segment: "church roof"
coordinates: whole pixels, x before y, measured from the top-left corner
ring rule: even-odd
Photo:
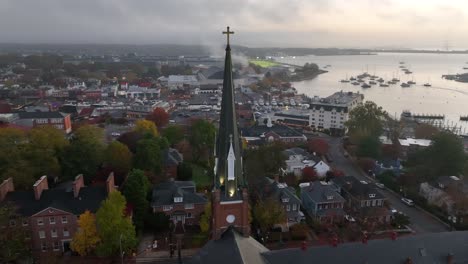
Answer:
[[[434,263],[448,263],[449,254],[453,258],[451,263],[468,263],[468,252],[465,247],[468,242],[468,231],[460,231],[458,232],[450,232],[409,235],[404,237],[400,237],[395,240],[388,239],[370,240],[365,244],[360,242],[340,244],[336,247],[331,246],[311,247],[304,251],[298,248],[272,251],[262,253],[266,263],[272,264],[287,263],[303,264],[314,263],[344,264],[353,263],[373,263],[386,264],[405,263],[409,258],[413,264]]]
[[[246,263],[259,264],[266,263],[260,254],[268,251],[268,249],[251,237],[244,237],[231,228],[224,233],[220,239],[216,240],[211,240],[192,258],[187,262],[191,264],[208,264],[212,263],[233,264],[239,264]]]

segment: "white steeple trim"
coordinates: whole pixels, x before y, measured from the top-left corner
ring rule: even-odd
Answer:
[[[232,143],[232,135],[230,135],[230,148],[228,154],[227,160],[228,164],[228,180],[234,180],[235,178],[235,161],[236,159]]]
[[[267,120],[267,127],[270,128],[273,126],[272,123],[271,117],[268,115]]]

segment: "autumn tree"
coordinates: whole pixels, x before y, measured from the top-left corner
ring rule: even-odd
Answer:
[[[168,124],[169,120],[169,114],[163,109],[165,108],[157,107],[153,110],[153,112],[149,114],[146,118],[146,119],[151,121],[155,123],[155,125],[159,128],[164,127]]]
[[[109,144],[105,150],[104,155],[104,161],[106,165],[114,170],[116,174],[125,175],[128,173],[132,166],[132,154],[126,145],[123,144],[118,141],[114,141]]]
[[[318,180],[318,176],[316,171],[313,167],[307,166],[302,170],[302,181],[305,182],[312,182]]]
[[[313,139],[307,142],[308,151],[312,153],[314,152],[318,155],[324,156],[323,155],[327,154],[327,153],[329,149],[329,145],[327,141],[323,139]]]
[[[133,221],[137,230],[142,232],[144,224],[144,220],[147,213],[149,207],[149,203],[147,199],[147,195],[149,191],[150,185],[147,177],[142,170],[134,169],[129,174],[124,187],[123,193],[126,199],[129,203],[133,205],[134,209]]]
[[[36,170],[35,177],[37,178],[43,175],[53,176],[60,176],[61,172],[61,166],[58,158],[64,153],[65,148],[69,146],[69,142],[65,137],[64,132],[52,126],[40,126],[32,129],[29,133],[29,142],[26,146],[25,157]]]
[[[201,232],[206,234],[209,232],[210,228],[210,225],[212,214],[211,202],[207,202],[205,206],[204,211],[200,217],[200,226]]]
[[[99,165],[103,162],[103,157],[105,147],[104,142],[104,133],[103,129],[94,126],[86,125],[76,130],[72,141],[71,142],[70,146],[65,149],[65,154],[63,155],[62,164],[65,174],[71,177],[73,177],[79,174],[83,174],[86,182],[89,183],[96,173]]]
[[[86,256],[92,254],[96,247],[100,241],[100,238],[97,231],[96,224],[96,216],[87,210],[79,216],[78,223],[78,229],[73,238],[70,245],[72,250],[76,252],[81,256]]]
[[[148,120],[139,120],[135,122],[135,124],[134,131],[140,133],[141,135],[145,135],[158,136],[158,131],[156,126],[155,123]]]
[[[209,161],[210,156],[214,149],[216,129],[214,125],[208,121],[203,119],[199,119],[194,122],[191,127],[191,133],[190,142],[192,146],[193,155],[193,159],[197,162],[204,161]]]
[[[2,230],[0,233],[0,263],[16,263],[30,255],[30,251],[27,247],[27,245],[25,242],[27,238],[26,230],[21,226],[22,220],[20,216],[16,213],[16,209],[13,204],[3,203],[0,207],[0,226]]]
[[[115,256],[119,251],[121,246],[122,251],[126,252],[129,254],[135,249],[137,242],[135,228],[132,224],[131,218],[125,214],[125,210],[127,202],[124,196],[119,191],[112,191],[109,195],[107,199],[103,201],[99,209],[96,214],[97,229],[101,242],[96,248],[97,255],[106,256]]]
[[[184,131],[182,127],[178,125],[170,125],[164,129],[162,133],[164,137],[168,140],[171,146],[173,146],[178,143],[182,141],[184,138]]]
[[[123,134],[119,137],[118,136],[117,141],[121,142],[121,143],[125,144],[132,153],[136,153],[137,144],[139,140],[141,140],[144,136],[141,134],[135,131],[131,131]]]
[[[263,201],[261,199],[256,203],[253,209],[253,215],[255,220],[259,226],[263,234],[264,234],[269,230],[276,224],[283,224],[286,220],[286,213],[284,209],[281,204],[276,201],[272,199],[267,199]]]

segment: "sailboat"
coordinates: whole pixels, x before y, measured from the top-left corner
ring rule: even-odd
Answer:
[[[429,81],[422,86],[428,87],[431,87],[430,79],[427,80]]]
[[[348,78],[347,73],[346,75],[346,79],[343,79],[339,82],[345,83],[349,83],[350,81]]]

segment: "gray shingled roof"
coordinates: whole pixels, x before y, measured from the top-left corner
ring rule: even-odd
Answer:
[[[243,129],[241,134],[245,137],[258,137],[263,134],[265,134],[269,132],[273,132],[280,136],[281,137],[303,137],[304,135],[296,130],[295,130],[284,125],[280,125],[276,124],[271,127],[267,127],[266,125],[255,125],[248,128]]]
[[[468,263],[468,231],[461,231],[457,232],[431,233],[430,234],[410,235],[398,238],[394,241],[390,239],[373,240],[369,240],[367,245],[360,242],[352,243],[340,244],[336,247],[329,246],[311,247],[304,251],[298,248],[264,252],[262,255],[268,264],[274,264],[286,263],[303,264],[318,263],[337,264],[402,264],[409,256],[414,264],[438,264],[447,263],[447,255],[453,254],[453,263]]]
[[[44,118],[63,118],[63,115],[59,112],[18,112],[18,115],[20,119],[25,119]]]
[[[376,194],[372,199],[385,199],[385,197],[378,191],[374,185],[362,183],[359,180],[352,176],[347,176],[343,177],[337,177],[331,180],[336,184],[353,196],[360,199],[369,200],[369,194]]]
[[[207,202],[207,199],[201,194],[195,192],[195,183],[192,181],[168,181],[158,185],[153,188],[152,199],[152,206],[155,207],[166,205],[174,205],[174,197],[183,197],[183,204],[203,204]]]
[[[316,182],[311,182],[309,183],[310,185],[306,187],[302,187],[301,190],[301,195],[313,201],[318,203],[331,202],[345,202],[345,200],[336,190],[332,185],[324,184],[323,184],[319,181],[314,181]],[[327,200],[327,196],[329,196],[333,197],[333,199]]]
[[[220,240],[211,240],[187,263],[194,264],[208,264],[213,263],[220,264],[240,264],[244,263],[249,264],[260,264],[265,263],[261,255],[261,253],[269,251],[268,249],[251,237],[244,237],[237,233],[237,232],[230,228],[222,236]]]
[[[92,212],[96,212],[100,206],[102,201],[107,198],[107,192],[105,186],[98,186],[94,187],[84,187],[80,189],[79,198],[74,198],[73,192],[62,189],[55,189],[43,190],[40,200],[35,200],[34,193],[33,191],[17,191],[8,193],[3,203],[10,202],[16,205],[19,214],[23,216],[31,216],[49,207],[51,207],[72,213],[76,215],[82,214],[87,210]]]

